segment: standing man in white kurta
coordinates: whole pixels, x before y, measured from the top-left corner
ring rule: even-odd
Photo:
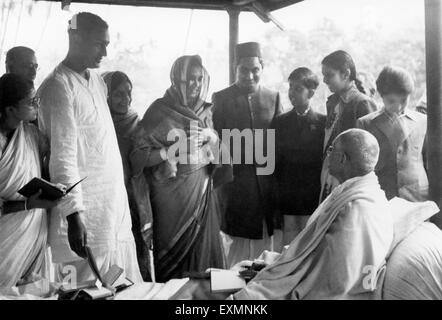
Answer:
[[[67,56],[44,81],[38,91],[41,101],[39,124],[50,140],[51,154],[49,166],[51,181],[69,186],[83,178],[88,177],[62,200],[60,204],[52,211],[49,235],[49,242],[52,249],[53,261],[56,265],[56,277],[60,280],[75,268],[78,283],[92,278],[92,272],[86,260],[85,244],[90,247],[96,259],[101,273],[105,273],[114,263],[125,269],[127,277],[136,283],[142,281],[137,262],[135,245],[131,230],[131,220],[124,182],[122,163],[113,124],[107,103],[107,88],[100,75],[91,69],[98,68],[102,59],[106,54],[106,48],[109,43],[108,24],[99,17],[91,13],[83,12],[75,15],[69,22],[69,50]]]

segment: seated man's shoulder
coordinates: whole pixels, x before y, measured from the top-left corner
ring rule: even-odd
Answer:
[[[346,203],[340,210],[340,211],[333,224],[341,231],[347,230],[369,230],[366,228],[378,228],[384,230],[388,235],[392,232],[393,226],[392,218],[385,200],[378,203],[367,199],[356,199]]]
[[[350,214],[363,216],[368,215],[372,216],[380,214],[389,214],[389,207],[387,199],[382,198],[376,199],[359,198],[353,200],[349,202],[345,205],[345,212]]]

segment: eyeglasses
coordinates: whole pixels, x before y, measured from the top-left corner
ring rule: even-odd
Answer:
[[[25,107],[29,108],[31,107],[35,108],[39,108],[40,104],[40,98],[36,96],[36,97],[26,100],[25,102],[18,105],[18,107]]]
[[[336,153],[340,153],[343,154],[348,160],[349,158],[346,152],[342,150],[334,149],[336,148],[332,145],[330,145],[327,149],[327,156],[331,156],[330,155],[334,150]]]
[[[29,102],[29,105],[32,106],[36,107],[37,109],[40,105],[40,98],[36,96],[37,97],[32,98]]]
[[[21,67],[28,69],[33,69],[37,71],[39,70],[39,65],[36,63],[26,63],[21,65],[23,66]]]

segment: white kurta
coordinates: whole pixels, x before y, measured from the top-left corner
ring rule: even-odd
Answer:
[[[64,263],[81,259],[70,248],[67,237],[67,225],[66,216],[75,212],[80,212],[88,234],[87,240],[97,260],[99,267],[104,273],[113,262],[124,268],[128,277],[135,281],[141,280],[136,257],[135,245],[131,229],[131,219],[124,182],[122,163],[115,131],[107,103],[107,89],[104,82],[97,72],[89,71],[89,80],[60,63],[45,80],[37,92],[41,100],[41,109],[39,113],[39,124],[50,140],[51,154],[49,168],[52,182],[59,183],[70,186],[82,178],[88,177],[79,185],[52,211],[49,234],[49,242],[52,248],[54,263]]]

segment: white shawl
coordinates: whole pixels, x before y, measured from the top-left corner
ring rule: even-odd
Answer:
[[[353,178],[338,186],[317,209],[310,219],[307,226],[292,242],[289,247],[276,262],[262,270],[246,287],[234,295],[234,299],[367,299],[380,298],[377,284],[381,281],[384,273],[386,257],[393,239],[393,224],[385,194],[380,188],[375,174],[371,173],[365,176]]]

